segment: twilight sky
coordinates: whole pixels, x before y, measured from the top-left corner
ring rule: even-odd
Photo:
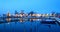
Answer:
[[[47,13],[56,12],[60,12],[60,0],[0,0],[0,14],[7,13],[9,10],[11,14],[15,12],[16,9],[19,13],[21,11],[19,10],[24,10],[25,13],[27,13],[31,11],[34,11],[38,13]]]

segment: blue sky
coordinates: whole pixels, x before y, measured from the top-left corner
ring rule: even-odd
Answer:
[[[60,12],[60,0],[0,0],[0,14],[7,13],[9,10],[11,14],[15,12],[13,11],[17,10],[19,12],[21,11],[19,10],[24,10],[25,13],[27,13],[31,11],[34,11],[38,13],[51,13],[52,11],[55,12]]]

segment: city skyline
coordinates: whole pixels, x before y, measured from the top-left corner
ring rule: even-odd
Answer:
[[[60,0],[0,0],[0,32],[60,32]]]
[[[11,14],[14,14],[15,12],[20,13],[23,11],[23,13],[27,14],[31,12],[34,12],[34,14],[47,14],[56,13],[60,13],[60,12],[56,12],[52,11],[49,13],[50,12],[45,13],[47,12],[43,13],[39,13],[38,11],[33,11],[25,12],[25,10],[22,10],[18,11],[16,10],[12,13],[9,11],[8,11],[5,13],[1,12],[3,13],[1,14],[0,15],[5,14],[7,14],[9,12]]]

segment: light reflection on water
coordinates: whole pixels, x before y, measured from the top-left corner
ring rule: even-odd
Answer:
[[[16,22],[10,22],[9,24],[7,23],[0,24],[0,32],[59,32],[60,30],[60,26],[59,26],[56,24],[42,24],[38,21],[33,22],[27,21],[21,22],[17,21],[19,22],[14,23]]]

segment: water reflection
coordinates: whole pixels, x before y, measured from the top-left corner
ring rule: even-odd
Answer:
[[[18,21],[16,25],[14,22],[9,23],[11,24],[3,23],[5,24],[0,24],[0,29],[1,31],[0,32],[45,32],[45,31],[48,32],[50,31],[55,32],[55,30],[56,28],[56,31],[60,31],[60,30],[57,29],[60,29],[60,26],[51,24],[42,24],[38,21],[32,22],[28,21],[22,22],[22,23]],[[4,27],[4,28],[3,29],[3,27]],[[53,27],[54,27],[54,28],[53,29]],[[51,31],[51,29],[52,29],[52,30]],[[2,30],[3,30],[4,31],[2,31]]]
[[[60,26],[56,24],[56,21],[53,20],[52,21],[45,21],[46,19],[35,19],[35,18],[30,18],[30,19],[27,19],[27,18],[14,18],[14,19],[11,19],[11,18],[6,18],[6,21],[4,21],[2,22],[3,24],[0,24],[0,32],[57,32],[60,31]],[[5,23],[7,21],[8,23]],[[55,29],[57,29],[55,30]],[[4,23],[3,22],[4,22]],[[47,24],[46,24],[47,23]],[[53,24],[52,23],[53,23]],[[3,28],[4,27],[4,28]],[[58,30],[59,29],[59,30]]]

